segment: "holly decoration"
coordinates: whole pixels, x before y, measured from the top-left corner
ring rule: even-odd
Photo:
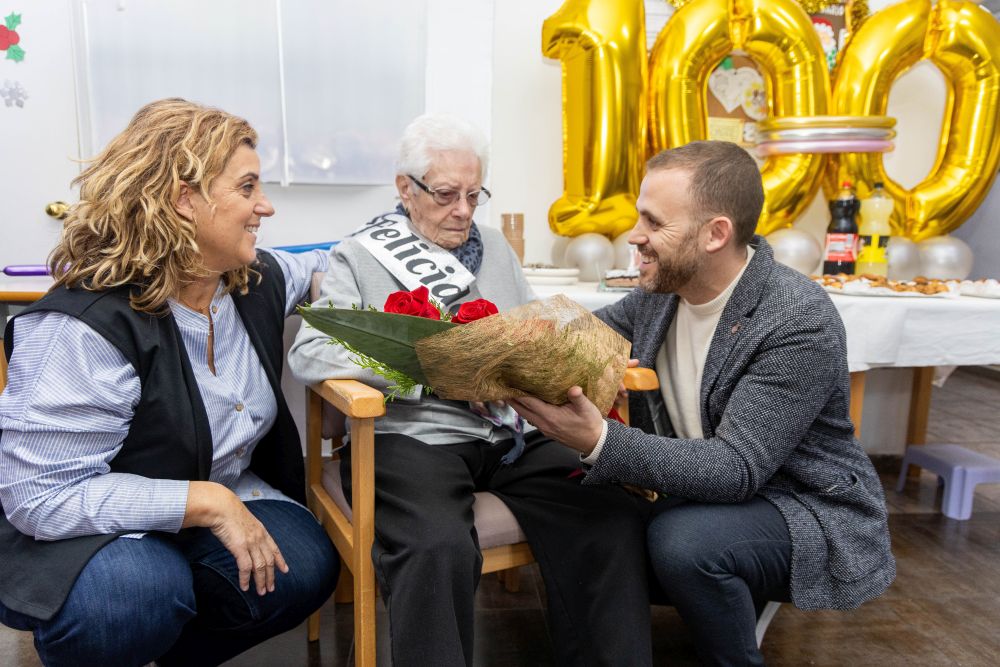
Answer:
[[[20,37],[16,30],[21,22],[21,14],[12,13],[4,18],[4,25],[0,25],[0,51],[7,51],[6,59],[16,62],[20,62],[24,59],[25,52],[19,45]]]

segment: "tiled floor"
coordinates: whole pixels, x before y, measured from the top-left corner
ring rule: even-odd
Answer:
[[[939,513],[940,493],[934,477],[926,473],[918,480],[911,480],[903,494],[894,493],[895,475],[888,472],[883,478],[891,511],[890,526],[898,568],[897,580],[884,596],[852,612],[802,612],[786,604],[780,608],[765,637],[763,651],[769,665],[996,665],[1000,659],[1000,485],[983,485],[977,489],[973,517],[963,522],[946,519]],[[488,666],[551,665],[551,655],[543,610],[543,595],[536,567],[522,568],[521,589],[515,594],[505,592],[494,576],[485,577],[477,597],[476,665]],[[940,389],[934,389],[928,437],[930,441],[958,443],[1000,458],[1000,376],[985,376],[961,369]],[[350,665],[352,606],[329,603],[324,609],[320,644],[307,648],[304,626],[277,637],[227,664],[234,666],[308,665]],[[672,608],[654,607],[654,654],[657,665],[696,665],[692,643],[681,621]],[[0,665],[7,667],[34,667],[39,664],[31,645],[30,636],[0,627]]]

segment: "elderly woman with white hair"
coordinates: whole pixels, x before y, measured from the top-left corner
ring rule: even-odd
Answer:
[[[418,391],[389,403],[385,417],[376,421],[374,565],[390,620],[393,665],[471,665],[473,661],[473,604],[482,561],[473,520],[473,492],[489,489],[508,505],[525,532],[545,581],[554,652],[558,664],[650,664],[649,610],[645,578],[643,509],[635,498],[618,487],[581,487],[578,456],[514,418],[499,419],[500,408],[443,399]],[[423,285],[451,312],[470,299],[487,298],[503,311],[534,299],[515,255],[499,231],[473,223],[474,211],[491,197],[483,182],[488,160],[487,141],[475,127],[455,117],[431,115],[417,118],[405,130],[398,157],[396,183],[401,202],[394,212],[376,217],[334,248],[317,306],[381,308],[390,293]],[[312,384],[329,378],[356,379],[384,389],[387,381],[351,363],[348,352],[305,324],[290,349],[289,366],[299,380]],[[351,498],[349,448],[343,450],[341,471],[347,497]]]

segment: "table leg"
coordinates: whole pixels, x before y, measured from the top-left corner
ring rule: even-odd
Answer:
[[[856,439],[861,437],[861,428],[866,376],[864,371],[850,373],[851,384],[850,390],[849,414],[854,426]]]
[[[934,367],[914,367],[906,441],[906,445],[922,445],[926,443],[926,435],[932,390],[932,382],[934,375]],[[920,477],[920,466],[911,465],[907,477]]]

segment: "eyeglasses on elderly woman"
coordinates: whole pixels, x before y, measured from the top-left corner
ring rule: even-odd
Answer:
[[[430,187],[412,175],[407,176],[422,190],[432,196],[433,200],[440,206],[450,206],[457,202],[461,195],[460,191],[448,188],[444,188],[438,189]],[[484,187],[479,190],[466,193],[465,197],[470,207],[474,207],[486,204],[489,200],[491,196],[490,191]]]

